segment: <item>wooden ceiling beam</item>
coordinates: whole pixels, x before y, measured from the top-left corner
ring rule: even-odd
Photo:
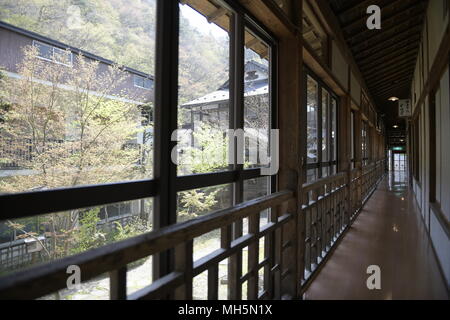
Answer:
[[[397,83],[388,82],[384,84],[378,84],[372,87],[372,89],[375,94],[379,94],[385,92],[385,90],[389,89],[390,88],[398,88],[404,86],[410,86],[409,80],[411,79],[412,81],[412,77],[410,76],[406,76],[399,78]]]
[[[417,57],[419,49],[420,48],[414,47],[412,49],[408,50],[403,49],[403,50],[397,52],[395,51],[387,55],[382,57],[378,57],[377,59],[372,59],[361,63],[361,69],[365,70],[365,71],[369,69],[373,69],[373,67],[379,66],[384,63],[393,61],[396,62],[410,56],[414,56]]]
[[[367,8],[369,5],[374,4],[373,2],[375,1],[371,0],[366,0],[354,5],[348,6],[342,10],[339,11],[336,15],[341,18],[343,16],[353,11],[362,7],[365,8],[363,7]],[[396,0],[399,1],[401,0]],[[364,11],[366,11],[365,9]]]
[[[207,17],[207,19],[209,23],[213,23],[219,19],[221,17],[227,13],[229,11],[225,8],[221,7]]]
[[[405,60],[405,61],[399,64],[395,64],[388,68],[381,66],[381,69],[376,70],[376,72],[367,72],[363,73],[368,81],[369,81],[374,78],[380,76],[385,76],[390,75],[390,74],[399,70],[403,70],[401,69],[405,67],[415,66],[415,59],[410,58],[409,60]]]
[[[400,63],[403,61],[408,60],[416,60],[417,58],[417,52],[418,50],[414,51],[411,51],[399,56],[394,59],[391,59],[387,61],[384,59],[378,60],[375,62],[370,64],[363,68],[362,66],[361,71],[364,74],[372,72],[380,69],[381,68],[385,68],[395,64]],[[388,62],[385,65],[384,62]]]
[[[400,48],[389,48],[389,50],[383,51],[381,51],[377,54],[359,59],[357,59],[358,65],[362,66],[368,63],[372,63],[375,61],[380,61],[377,59],[383,58],[387,59],[392,57],[396,57],[404,53],[414,49],[418,48],[419,44],[417,43],[411,43],[413,44],[408,44]]]
[[[408,70],[404,71],[406,72],[401,72],[395,75],[392,75],[388,77],[379,79],[374,79],[370,84],[370,86],[371,90],[376,89],[382,88],[398,84],[401,84],[405,79],[412,79],[412,71]],[[373,91],[375,93],[376,91],[377,90]]]
[[[399,83],[406,78],[412,78],[413,74],[413,72],[408,72],[408,70],[403,71],[395,75],[392,75],[388,77],[375,80],[369,83],[371,88],[382,86],[386,84],[387,85],[391,85]]]
[[[388,79],[386,78],[375,81],[369,85],[373,93],[375,94],[381,90],[385,88],[400,84],[405,84],[410,81],[412,82],[412,73],[408,74],[408,73],[403,74],[405,75],[399,74],[395,75]]]
[[[310,25],[311,26],[304,27],[306,26],[303,26],[302,33],[304,35],[313,31],[314,31],[314,27]]]
[[[412,33],[414,30],[408,30],[409,32],[400,33],[386,41],[382,41],[375,45],[372,45],[368,47],[357,50],[354,47],[352,51],[356,57],[364,57],[380,50],[384,50],[389,47],[405,45],[403,44],[408,43],[413,43],[411,42],[419,43],[420,39],[420,34],[416,33]]]
[[[378,85],[386,83],[399,82],[404,77],[412,77],[414,70],[415,67],[407,68],[406,68],[388,76],[380,78],[374,78],[370,80],[367,81],[370,85],[370,87],[378,86]]]
[[[342,27],[343,30],[347,32],[347,30],[349,30],[356,26],[361,26],[366,27],[367,14],[362,17],[354,20],[354,21],[347,24]],[[396,0],[398,1],[393,1],[385,7],[381,8],[383,12],[384,11],[394,9],[398,4],[402,4],[406,1],[402,0]],[[413,5],[408,4],[407,7],[409,6],[411,8],[406,10],[413,10],[415,6],[419,6],[422,2],[423,4],[423,0],[417,0],[417,1],[412,4]],[[397,11],[402,12],[398,14],[396,13],[393,15],[398,16],[399,16],[403,14],[408,14],[404,12],[405,10],[404,8],[401,8]],[[394,17],[395,16],[391,16],[386,19],[389,19]],[[383,23],[387,20],[383,19],[382,22]]]
[[[406,13],[399,14],[399,18],[395,22],[394,24],[387,24],[387,20],[382,20],[382,29],[379,31],[382,32],[385,30],[389,30],[407,22],[416,21],[418,17],[419,18],[423,17],[423,12],[419,12],[413,15],[409,15]],[[352,40],[353,39],[363,36],[367,34],[373,34],[374,30],[370,30],[366,28],[365,29],[355,34],[351,35],[349,35],[348,39]]]
[[[407,88],[409,85],[405,83],[400,83],[402,84],[393,85],[385,88],[378,91],[374,91],[374,95],[375,95],[381,100],[385,100],[382,98],[384,98],[394,91],[397,91],[401,89]]]
[[[370,89],[375,94],[382,92],[382,90],[391,87],[403,85],[411,85],[406,83],[408,82],[406,81],[412,80],[412,75],[406,75],[402,77],[399,77],[394,80],[398,81],[397,83],[393,83],[392,79],[389,81],[384,81],[387,83],[383,83],[384,80],[377,83],[375,83],[371,84]]]
[[[389,28],[383,29],[376,31],[374,35],[370,37],[366,37],[358,42],[353,42],[350,38],[348,42],[352,49],[361,45],[361,44],[365,44],[368,46],[372,46],[377,44],[383,41],[390,36],[390,32],[395,31],[396,34],[405,32],[422,25],[423,25],[423,14],[419,16],[417,20],[413,20],[409,17],[400,22],[396,25]],[[375,43],[371,43],[374,39],[379,40]]]
[[[345,37],[340,27],[340,23],[336,15],[331,8],[329,0],[314,0],[311,4],[313,7],[319,9],[316,11],[320,16],[323,20],[327,22],[325,25],[327,31],[331,38],[338,40],[336,42],[341,51],[342,51],[343,55],[347,57],[351,68],[354,71],[357,78],[361,83],[362,89],[367,92],[369,100],[375,105],[375,102],[369,91],[367,86],[352,53],[349,47],[346,43]]]

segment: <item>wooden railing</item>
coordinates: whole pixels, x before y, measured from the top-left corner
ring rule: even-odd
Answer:
[[[35,299],[67,287],[67,266],[76,265],[80,268],[82,282],[107,273],[110,279],[110,299],[192,299],[193,279],[207,270],[207,299],[218,299],[219,277],[219,264],[228,258],[227,282],[228,281],[228,299],[243,299],[243,284],[247,283],[247,299],[280,299],[284,297],[293,297],[292,292],[299,297],[310,282],[319,265],[323,263],[363,204],[384,174],[384,162],[380,161],[364,169],[361,174],[358,170],[342,173],[303,185],[298,204],[293,191],[283,191],[243,203],[230,208],[109,245],[0,278],[0,299]],[[172,250],[174,258],[172,272],[156,280],[150,285],[132,294],[127,294],[127,264],[168,250]],[[199,260],[193,261],[194,239],[220,229],[221,247]],[[260,217],[262,211],[270,211],[267,225],[261,225]],[[243,249],[248,247],[247,268],[243,271]],[[242,233],[239,226],[245,218],[248,222],[248,233]],[[264,237],[264,248],[261,254],[259,244]],[[263,272],[263,280],[259,277]]]
[[[155,299],[165,297],[172,297],[176,299],[192,299],[192,282],[194,277],[207,270],[208,274],[208,299],[218,299],[218,264],[229,257],[228,284],[228,299],[238,299],[242,298],[242,284],[248,280],[247,299],[280,299],[282,294],[281,285],[283,274],[291,272],[289,265],[282,269],[283,253],[288,244],[283,241],[284,237],[282,226],[294,217],[295,213],[289,213],[286,209],[289,201],[294,201],[293,193],[289,191],[282,191],[195,219],[158,230],[150,233],[96,249],[17,273],[12,276],[0,278],[0,299],[34,299],[67,287],[67,266],[76,265],[81,269],[81,281],[87,281],[108,271],[110,279],[110,299]],[[170,249],[174,249],[174,271],[155,281],[150,285],[128,296],[126,292],[126,282],[127,264]],[[221,229],[221,248],[197,261],[193,261],[193,240],[216,229]],[[241,222],[244,218],[248,218],[248,234],[233,238],[232,230],[233,224]],[[242,275],[242,250],[248,246],[248,272]],[[271,208],[269,222],[265,225],[260,227],[260,212]],[[258,277],[260,269],[264,269],[264,291],[258,292]],[[259,240],[265,236],[264,258],[259,260]]]
[[[347,180],[346,174],[341,173],[334,176],[321,179],[303,186],[302,214],[304,217],[304,230],[305,238],[304,242],[305,246],[304,251],[304,267],[303,282],[307,281],[314,271],[328,253],[335,242],[348,224],[349,218],[346,206],[348,195],[346,179]]]
[[[308,285],[319,266],[326,258],[339,239],[354,220],[368,198],[384,175],[384,161],[380,161],[365,167],[362,171],[357,169],[353,170],[348,173],[340,173],[334,176],[328,177],[303,185],[301,202],[302,214],[301,232],[304,236],[303,242],[304,246],[300,262],[304,271],[300,280],[302,284],[302,293]]]

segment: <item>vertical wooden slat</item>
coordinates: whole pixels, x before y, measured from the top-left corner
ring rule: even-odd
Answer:
[[[324,187],[320,187],[318,191],[317,217],[318,239],[317,245],[317,249],[316,264],[319,264],[319,258],[320,260],[322,253],[321,255],[324,245],[324,239],[326,236],[324,231],[325,227],[325,222],[326,218],[325,215],[326,205],[323,197],[324,195]]]
[[[264,267],[264,289],[267,293],[267,299],[273,299],[273,283],[271,273],[271,269],[273,265],[273,237],[271,232],[270,234],[266,235],[264,243],[264,250],[265,258],[269,259],[268,260],[268,262]]]
[[[227,225],[229,226],[222,227],[221,230],[221,247],[222,249],[226,249],[230,248],[231,241],[232,237],[232,229],[231,225]]]
[[[228,298],[231,300],[242,300],[242,285],[240,280],[242,271],[242,250],[239,250],[239,252],[230,256],[229,261],[228,284]]]
[[[174,297],[178,300],[192,300],[193,275],[192,271],[193,267],[193,239],[188,241],[180,244],[175,248],[175,271],[182,272],[184,273],[184,284],[176,289]]]
[[[248,280],[248,299],[254,300],[258,298],[258,282],[259,274],[258,276],[259,254],[259,241],[257,240],[251,243],[248,247],[248,272],[251,274]],[[249,216],[249,233],[258,236],[259,232],[260,213]]]
[[[218,264],[215,264],[208,268],[208,300],[218,300],[218,294],[219,284],[218,273],[219,271]]]
[[[110,272],[109,271],[110,285],[110,300],[126,300],[127,298],[127,267],[125,266],[121,268]]]
[[[318,253],[319,237],[320,237],[319,232],[319,226],[318,228],[319,220],[318,222],[319,213],[318,194],[316,190],[312,190],[312,200],[314,201],[314,205],[312,206],[311,213],[311,241],[310,245],[311,245],[310,257],[311,269],[313,268],[313,265],[317,264]]]
[[[274,245],[275,255],[274,254],[275,260],[275,264],[276,268],[274,276],[274,299],[278,300],[281,299],[282,290],[281,285],[282,261],[282,245],[283,241],[282,234],[282,227],[275,229],[275,241]],[[277,206],[274,210],[274,214],[272,218],[272,222],[276,222],[281,213],[281,206]]]

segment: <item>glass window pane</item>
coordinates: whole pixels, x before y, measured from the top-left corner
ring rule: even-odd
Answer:
[[[248,30],[245,31],[245,57],[244,90],[244,127],[246,143],[245,144],[245,167],[258,167],[268,165],[270,131],[271,125],[270,116],[271,114],[269,90],[270,84],[270,69],[269,46]]]
[[[0,221],[0,274],[7,274],[39,264],[49,262],[132,237],[151,231],[153,227],[153,200],[149,198],[74,210],[4,221]],[[61,291],[62,296],[73,294],[69,291]]]
[[[33,45],[37,48],[37,56],[43,58],[51,60],[53,59],[53,47],[37,41],[33,41]]]
[[[205,6],[200,5],[201,1],[196,4],[180,4],[179,66],[178,125],[179,131],[178,156],[178,175],[185,175],[228,170],[228,141],[226,134],[229,127],[229,53],[230,37],[228,32],[232,13],[227,11],[214,22],[209,23]],[[215,10],[222,9],[218,5]]]
[[[215,211],[231,207],[233,199],[232,194],[233,189],[231,184],[226,184],[224,185],[214,186],[179,192],[177,196],[177,222],[182,222],[201,216],[209,214]],[[215,230],[194,239],[194,261],[220,248],[220,230]]]
[[[7,98],[5,102],[9,107],[5,113],[0,135],[0,193],[10,193],[145,179],[152,178],[153,138],[153,121],[144,122],[140,108],[153,109],[153,91],[134,86],[135,75],[143,76],[153,82],[154,62],[156,6],[155,0],[139,1],[116,0],[112,1],[78,1],[74,6],[65,1],[1,1],[0,6],[0,20],[25,30],[26,32],[2,28],[1,45],[8,49],[9,55],[0,57],[0,63],[8,74],[0,84],[0,91]],[[35,81],[29,81],[31,75]]]
[[[272,192],[270,191],[271,185],[271,177],[261,177],[244,181],[244,201],[248,201],[256,198],[268,195]],[[270,209],[266,209],[260,213],[260,227],[261,227],[268,223],[269,219]],[[245,223],[249,219],[245,219]]]
[[[305,182],[310,182],[314,181],[318,179],[318,169],[311,169],[307,170],[307,181]]]
[[[307,163],[316,163],[318,160],[318,96],[318,85],[316,81],[308,75],[307,80]]]
[[[53,58],[55,62],[56,62],[70,66],[72,65],[72,54],[69,50],[65,50],[54,47],[53,50]]]

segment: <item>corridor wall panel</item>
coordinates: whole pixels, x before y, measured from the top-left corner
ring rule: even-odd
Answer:
[[[444,2],[440,0],[432,0],[434,1],[429,1],[429,5],[427,15],[427,19],[429,28],[429,32],[430,38],[429,37],[430,55],[430,62],[434,60],[436,56],[440,44],[445,31],[446,26],[448,21],[448,15],[444,9]]]
[[[447,235],[443,229],[441,224],[434,214],[431,214],[430,225],[430,233],[434,248],[438,257],[445,277],[448,285],[450,288],[450,240]]]
[[[436,134],[436,177],[435,181],[436,185],[435,187],[436,199],[437,202],[441,203],[441,164],[442,166],[441,137],[440,133],[441,131],[441,92],[439,88],[436,93],[435,102],[436,100],[435,107],[436,107],[435,114],[435,122],[436,126],[435,130]]]
[[[441,155],[441,175],[440,180],[441,184],[440,188],[441,194],[441,208],[448,221],[450,218],[450,142],[450,115],[449,102],[450,98],[449,93],[449,73],[448,68],[441,80],[441,105],[440,109],[441,125],[440,136],[441,145],[440,143]]]
[[[345,59],[336,43],[336,41],[332,41],[332,71],[337,78],[340,83],[345,90],[348,90],[348,65],[345,60]]]
[[[353,72],[351,74],[351,95],[352,97],[359,106],[361,102],[361,87],[358,80],[357,79]]]

